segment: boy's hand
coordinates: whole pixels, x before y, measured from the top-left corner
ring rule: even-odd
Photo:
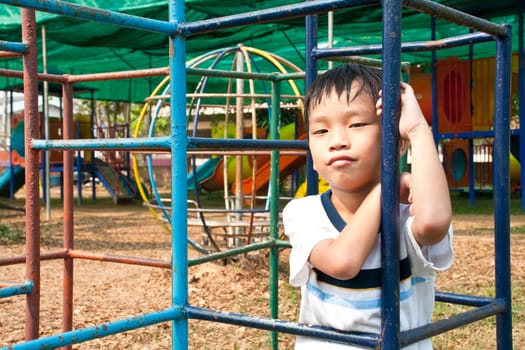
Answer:
[[[421,110],[417,99],[411,86],[405,83],[401,83],[401,113],[399,125],[399,131],[401,139],[409,139],[411,133],[421,127],[428,128],[428,124]],[[380,97],[376,104],[376,113],[380,118],[382,115],[382,90],[378,93]]]
[[[422,112],[412,87],[405,83],[401,83],[401,113],[399,127],[400,137],[404,139],[410,139],[411,133],[422,127],[428,129],[428,124]]]

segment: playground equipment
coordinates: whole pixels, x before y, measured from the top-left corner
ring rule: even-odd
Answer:
[[[35,198],[38,191],[38,154],[46,150],[64,150],[65,183],[64,220],[66,224],[73,222],[72,189],[73,149],[88,150],[119,148],[151,151],[158,148],[172,152],[171,228],[173,247],[171,263],[73,254],[73,225],[65,227],[64,249],[57,254],[40,255],[39,204],[26,205],[27,263],[27,282],[0,289],[0,298],[24,293],[27,298],[26,341],[9,348],[47,348],[63,346],[167,321],[172,321],[173,348],[188,349],[188,320],[196,319],[227,323],[272,331],[272,349],[278,349],[277,332],[306,335],[353,343],[368,347],[394,350],[459,326],[495,315],[499,349],[512,349],[512,307],[510,277],[510,258],[509,188],[507,180],[509,172],[510,58],[511,51],[510,28],[473,17],[429,1],[411,1],[410,8],[459,24],[466,24],[476,32],[425,45],[406,43],[401,46],[401,35],[390,35],[401,32],[402,7],[400,1],[383,0],[383,45],[332,49],[320,49],[314,39],[317,29],[312,14],[351,5],[346,2],[322,0],[234,15],[227,18],[189,22],[184,22],[184,3],[171,4],[169,21],[150,20],[98,9],[75,7],[72,3],[62,7],[27,1],[26,6],[111,24],[153,31],[169,36],[172,45],[170,77],[183,82],[170,88],[172,126],[170,136],[135,139],[83,140],[70,140],[72,133],[69,127],[64,131],[65,140],[44,141],[37,138],[36,106],[30,97],[37,94],[36,36],[34,12],[23,10],[22,41],[6,47],[25,56],[24,79],[28,109],[26,135],[33,142],[26,155],[26,193],[28,198]],[[472,306],[471,310],[432,323],[425,327],[401,332],[399,325],[399,273],[396,216],[398,212],[398,131],[395,118],[383,118],[383,158],[382,181],[386,190],[382,199],[383,271],[382,332],[378,334],[355,334],[279,320],[275,300],[271,300],[271,318],[234,314],[195,306],[188,303],[187,210],[187,149],[209,149],[215,147],[234,149],[247,148],[273,149],[272,174],[278,175],[278,149],[306,147],[303,141],[277,141],[277,124],[272,122],[271,133],[273,140],[206,140],[187,136],[186,123],[185,59],[184,54],[185,40],[189,36],[223,28],[307,15],[306,82],[311,82],[317,71],[317,59],[360,53],[382,54],[384,62],[384,87],[397,87],[383,95],[383,115],[396,115],[396,104],[399,98],[400,49],[432,50],[450,45],[472,44],[482,41],[497,41],[496,77],[494,129],[494,165],[495,239],[496,244],[495,259],[496,277],[494,298],[438,293],[436,300]],[[72,330],[72,281],[73,259],[79,257],[156,266],[171,266],[173,291],[172,306],[164,310],[82,329]],[[40,258],[63,258],[66,272],[64,333],[39,339],[39,284]],[[264,244],[253,245],[228,253],[235,254],[252,249],[269,248],[272,276],[270,291],[271,299],[277,296],[275,275],[280,247],[287,246],[277,238],[277,187],[271,186],[273,202],[270,212],[270,240]],[[63,81],[66,125],[72,122],[71,85],[83,77],[68,76]],[[289,74],[258,76],[272,82],[272,91],[278,90],[280,81],[290,79]],[[206,261],[225,258],[225,253],[206,257]],[[273,93],[272,106],[279,107],[278,93]],[[272,120],[277,121],[277,108],[273,108]],[[99,79],[104,76],[98,75],[89,78]],[[161,71],[149,71],[153,76]],[[121,74],[123,78],[129,78],[130,74]],[[115,79],[114,74],[104,77]],[[214,74],[210,71],[199,74]]]
[[[13,198],[15,193],[24,185],[25,177],[25,167],[24,156],[25,152],[24,147],[24,124],[22,119],[12,118],[16,125],[11,132],[9,149],[0,152],[1,161],[2,165],[5,169],[0,173],[0,197]]]
[[[126,152],[108,151],[100,152],[78,152],[75,156],[75,171],[77,178],[78,200],[82,202],[82,189],[83,179],[87,176],[99,179],[116,204],[120,200],[137,199],[137,188],[129,173],[129,162]],[[10,140],[10,150],[0,151],[0,165],[5,168],[0,175],[0,197],[13,198],[15,193],[25,185],[25,154],[24,123],[23,114],[13,114],[11,117],[14,127],[11,131]],[[109,137],[103,133],[109,132],[114,135],[124,137],[127,133],[125,125],[117,125],[110,128],[95,127],[88,117],[78,115],[74,117],[73,134],[79,139],[87,139],[92,137],[93,130],[97,130],[100,138]],[[53,151],[49,153],[50,174],[58,174],[58,184],[62,185],[61,176],[63,169],[63,161],[62,152]],[[48,139],[62,139],[62,122],[56,118],[50,118]],[[43,156],[39,158],[41,170],[45,172]],[[93,182],[92,197],[96,199],[96,188]],[[45,186],[45,177],[43,173],[43,184]],[[43,114],[39,113],[39,119]],[[43,124],[39,120],[39,125]]]
[[[188,133],[197,138],[199,134],[219,139],[267,139],[272,108],[269,82],[254,80],[249,74],[301,72],[299,68],[292,63],[265,51],[242,45],[237,46],[215,50],[190,60],[186,66],[191,69],[221,70],[226,69],[248,74],[242,79],[229,77],[223,73],[219,76],[201,76],[195,84],[195,91],[188,94]],[[190,154],[189,159],[189,173],[187,179],[187,190],[195,192],[190,211],[199,212],[188,224],[202,227],[206,234],[205,241],[211,242],[217,250],[216,236],[226,237],[230,243],[242,240],[243,244],[250,243],[251,239],[268,235],[268,221],[267,209],[256,209],[256,201],[266,194],[270,180],[271,157],[269,152],[248,152],[234,153],[210,151],[206,153]],[[158,137],[156,125],[170,107],[170,81],[167,77],[158,85],[147,99],[139,117],[133,136]],[[145,154],[152,197],[148,198],[143,187],[139,185],[139,192],[152,215],[169,231],[167,224],[172,220],[168,202],[159,191],[156,181],[153,160],[154,154]],[[306,163],[304,150],[298,154],[281,156],[279,173],[282,180]],[[290,79],[287,83],[291,94],[281,93],[282,108],[300,110],[302,103],[302,95],[296,82]],[[224,191],[224,207],[203,211],[200,196],[201,188],[209,192],[219,190]],[[279,129],[279,139],[292,140],[297,139],[295,126],[303,124],[295,120]],[[132,154],[132,160],[136,182],[141,184],[137,154]],[[225,219],[206,219],[208,213],[225,214]],[[190,239],[189,245],[206,254],[206,249]],[[207,91],[213,85],[213,94]],[[197,164],[204,155],[205,161]],[[305,139],[304,133],[299,139]]]
[[[430,123],[434,121],[437,138],[443,142],[443,149],[444,164],[451,189],[474,192],[492,190],[493,185],[492,172],[492,151],[494,118],[495,74],[495,61],[494,57],[467,60],[463,60],[453,57],[437,61],[435,78],[430,72],[423,72],[415,70],[411,76],[411,83],[417,93],[424,113]],[[519,150],[519,135],[520,129],[514,123],[511,130],[514,146],[510,155],[511,162],[510,175],[512,190],[517,190],[521,188],[521,172]],[[512,96],[518,96],[518,55],[512,55]],[[434,79],[437,87],[436,96],[436,111],[437,115],[433,117],[432,102],[433,98],[432,83]]]

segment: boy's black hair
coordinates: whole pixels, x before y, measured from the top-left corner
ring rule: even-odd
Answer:
[[[310,109],[314,106],[318,104],[335,90],[335,91],[340,98],[344,93],[348,102],[350,102],[350,93],[353,81],[357,81],[361,83],[360,89],[355,96],[363,92],[369,94],[373,97],[374,103],[379,97],[379,92],[382,86],[382,78],[381,69],[354,63],[350,63],[335,67],[318,76],[312,84],[305,98],[305,103],[304,107],[306,124],[308,125]]]

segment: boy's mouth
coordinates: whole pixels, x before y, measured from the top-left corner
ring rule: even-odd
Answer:
[[[337,157],[330,158],[328,162],[328,164],[329,166],[341,164],[346,164],[355,161],[355,159],[351,157],[347,156],[335,156]]]

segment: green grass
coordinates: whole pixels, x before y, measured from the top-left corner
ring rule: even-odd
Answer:
[[[3,224],[0,224],[0,245],[6,245],[25,242],[24,241],[25,237],[21,231],[15,230]]]
[[[452,206],[454,214],[487,214],[491,215],[495,212],[493,196],[492,193],[476,193],[472,204],[468,193],[460,192],[452,192],[451,195]],[[523,212],[521,208],[521,196],[517,191],[510,194],[510,214],[522,214]]]

